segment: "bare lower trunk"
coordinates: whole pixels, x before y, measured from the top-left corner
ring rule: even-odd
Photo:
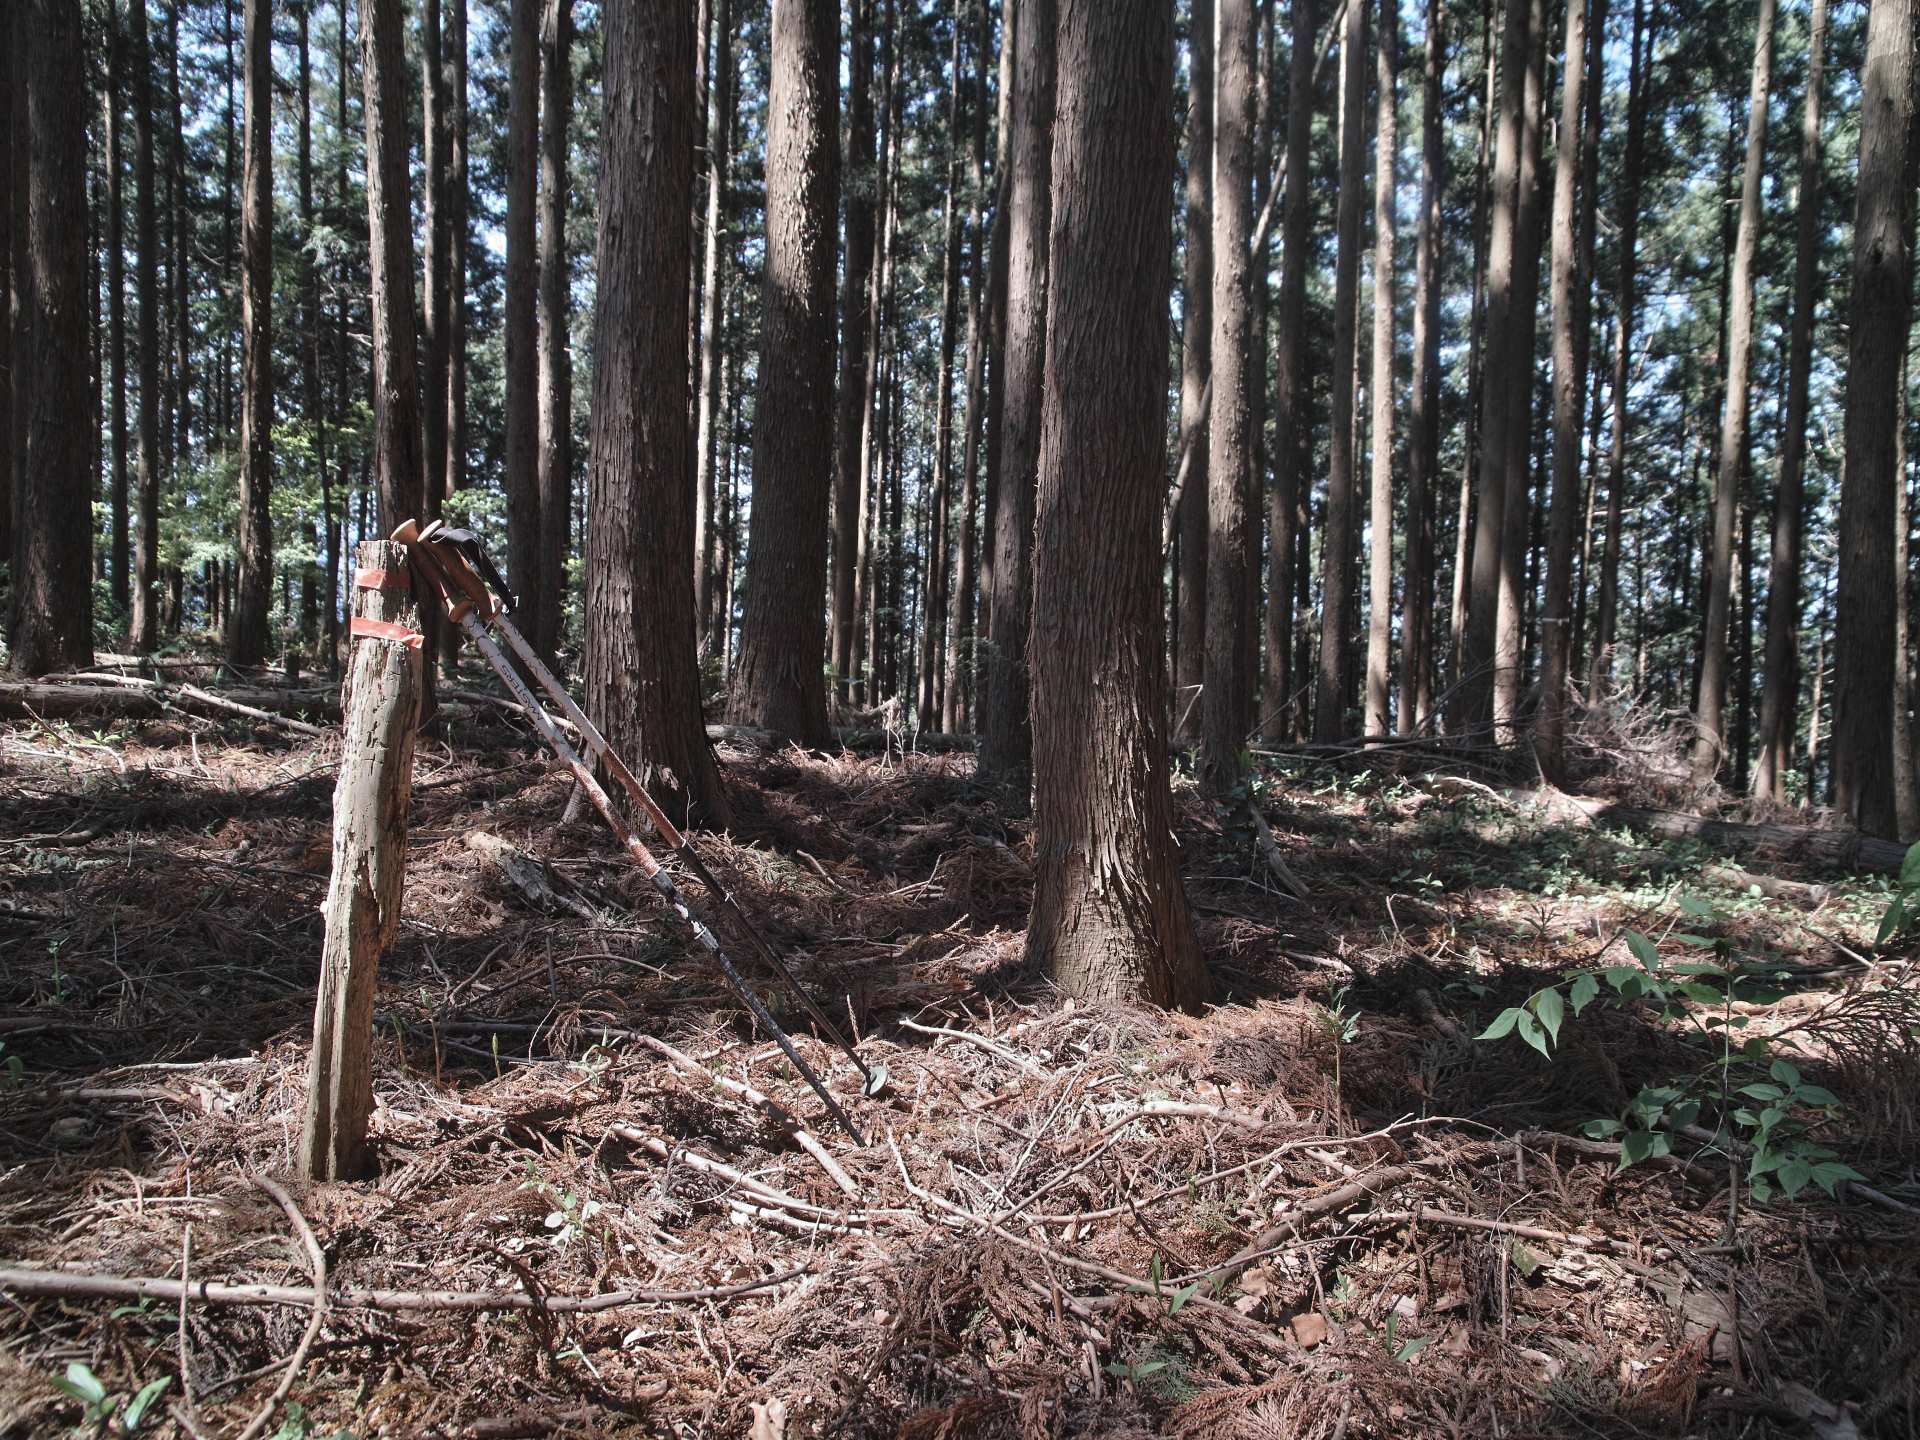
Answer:
[[[1395,192],[1398,17],[1397,5],[1382,5],[1376,47],[1376,149],[1374,206],[1374,258],[1371,462],[1369,599],[1369,621],[1363,734],[1385,737],[1391,731],[1390,694],[1392,616],[1394,351],[1395,347]]]
[[[859,623],[855,607],[859,553],[863,413],[866,400],[875,240],[876,152],[874,117],[871,95],[873,60],[870,24],[872,0],[855,0],[851,8],[845,260],[841,310],[842,348],[836,427],[833,496],[832,599],[832,654],[838,697],[843,705],[853,699],[855,632]]]
[[[1161,565],[1165,433],[1160,419],[1169,363],[1166,282],[1171,262],[1173,36],[1171,7],[1148,0],[1063,0],[1058,27],[1059,86],[1053,167],[1048,338],[1034,552],[1033,704],[1037,867],[1026,954],[1069,993],[1195,1007],[1207,984],[1175,862],[1166,750]]]
[[[984,346],[987,334],[985,305],[987,250],[981,205],[985,184],[987,60],[990,38],[985,0],[977,0],[978,26],[975,47],[972,135],[969,154],[969,244],[965,390],[966,410],[955,549],[952,619],[946,661],[946,685],[942,714],[946,733],[962,733],[971,729],[977,580],[976,543],[980,446],[984,428]]]
[[[135,542],[132,647],[141,654],[159,644],[161,622],[159,551],[160,472],[159,445],[159,309],[163,301],[158,282],[158,250],[154,158],[152,68],[144,3],[128,6],[129,63],[133,71],[130,99],[134,125],[137,326],[136,347],[140,385],[135,482],[139,513]],[[264,635],[266,612],[264,594],[271,572],[249,565],[260,556],[247,556],[249,504],[244,490],[255,474],[250,453],[243,458],[243,498],[240,540],[244,578],[253,582],[243,594],[243,613],[249,603],[257,603],[259,628]],[[257,284],[249,254],[245,293],[258,296]],[[250,321],[264,322],[264,312],[247,311],[242,322],[244,346]],[[253,414],[243,415],[243,429],[252,421],[263,446],[266,441]],[[249,203],[257,204],[250,184],[247,190]],[[249,56],[249,78],[255,69]]]
[[[242,228],[242,351],[241,480],[236,607],[227,631],[227,654],[233,664],[245,666],[263,662],[268,646],[268,619],[274,570],[270,504],[273,404],[271,313],[273,263],[271,29],[266,0],[246,0],[244,52],[246,59]],[[146,403],[143,399],[142,449],[148,449]],[[142,316],[143,349],[150,339],[149,322]],[[142,0],[136,0],[134,11],[144,8]]]
[[[543,116],[540,139],[538,388],[541,600],[536,612],[540,629],[534,645],[545,656],[556,656],[564,639],[567,564],[571,552],[570,519],[573,494],[572,375],[570,352],[570,282],[566,232],[569,180],[567,151],[571,120],[571,0],[543,0],[541,24],[541,93]]]
[[[1215,85],[1215,0],[1195,0],[1190,27],[1188,108],[1186,120],[1185,227],[1182,279],[1182,360],[1179,415],[1181,453],[1193,455],[1176,514],[1177,541],[1175,657],[1175,717],[1186,716],[1184,734],[1199,735],[1203,710],[1198,701],[1205,681],[1209,542],[1208,385],[1211,359],[1214,271],[1212,221]]]
[[[1427,0],[1423,86],[1422,196],[1417,238],[1411,397],[1408,430],[1408,535],[1405,564],[1399,730],[1410,735],[1427,721],[1433,702],[1434,499],[1439,473],[1440,413],[1440,241],[1445,180],[1443,92],[1446,46],[1442,0]]]
[[[517,595],[519,622],[530,639],[546,634],[542,610],[551,588],[542,570],[542,508],[539,485],[539,438],[537,373],[537,163],[540,0],[508,0],[508,121],[504,162],[505,212],[505,267],[502,324],[505,447],[503,481],[507,505],[508,578]]]
[[[703,264],[699,417],[696,441],[696,508],[693,538],[693,567],[696,625],[703,657],[724,650],[724,624],[714,624],[715,596],[719,572],[717,490],[721,442],[720,425],[724,412],[721,375],[725,346],[724,328],[728,280],[724,266],[729,244],[728,180],[735,101],[732,0],[713,0],[714,57],[711,88],[711,119],[706,131],[709,158]]]

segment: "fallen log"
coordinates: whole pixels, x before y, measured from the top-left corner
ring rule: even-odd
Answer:
[[[1779,861],[1807,862],[1874,873],[1898,874],[1906,854],[1907,846],[1848,831],[1767,824],[1743,824],[1672,811],[1634,807],[1565,797],[1593,824],[1627,828],[1670,839],[1697,839],[1720,848]]]
[[[171,708],[240,714],[265,723],[280,723],[293,716],[338,717],[337,691],[253,687],[229,689],[217,694],[192,686],[155,687],[152,682],[104,676],[94,681],[54,682],[0,682],[0,716],[68,718],[91,713],[134,718],[160,717]]]

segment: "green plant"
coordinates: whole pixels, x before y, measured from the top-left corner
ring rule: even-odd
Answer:
[[[539,1194],[554,1207],[544,1219],[544,1227],[553,1232],[550,1243],[557,1249],[565,1249],[584,1236],[589,1222],[604,1208],[602,1203],[569,1190],[564,1190],[537,1174],[530,1157],[526,1162],[525,1178],[519,1188]]]
[[[1813,1138],[1813,1122],[1833,1119],[1839,1103],[1830,1091],[1807,1082],[1766,1033],[1747,1033],[1751,1022],[1738,1006],[1771,1006],[1783,998],[1778,967],[1739,962],[1726,939],[1682,933],[1671,938],[1712,958],[1664,963],[1656,945],[1643,932],[1629,929],[1621,935],[1635,963],[1579,972],[1498,1013],[1478,1038],[1489,1042],[1514,1034],[1551,1060],[1565,1021],[1604,997],[1612,1005],[1650,1005],[1660,1023],[1681,1028],[1698,1047],[1702,1061],[1693,1071],[1638,1091],[1621,1116],[1594,1119],[1583,1128],[1590,1137],[1620,1139],[1620,1169],[1671,1154],[1674,1135],[1685,1134],[1730,1157],[1749,1156],[1746,1184],[1751,1199],[1764,1203],[1778,1193],[1792,1198],[1811,1181],[1831,1195],[1841,1180],[1865,1178]],[[1711,902],[1685,895],[1678,902],[1686,915],[1708,922],[1718,917]]]
[[[17,1054],[7,1054],[5,1043],[0,1041],[0,1092],[19,1088],[24,1085],[25,1066],[22,1057]]]
[[[1893,887],[1892,898],[1882,916],[1875,944],[1884,944],[1894,938],[1920,929],[1920,843],[1916,843],[1906,853],[1899,876]]]
[[[1334,1047],[1334,1090],[1337,1095],[1341,1087],[1341,1049],[1357,1037],[1361,1014],[1357,1007],[1349,1009],[1347,1001],[1349,986],[1343,985],[1333,990],[1328,1004],[1321,1006],[1317,1018],[1321,1028],[1332,1040]]]
[[[97,1433],[117,1424],[118,1432],[125,1435],[135,1434],[155,1401],[162,1395],[171,1383],[172,1376],[163,1376],[145,1385],[130,1398],[109,1391],[104,1383],[84,1362],[74,1361],[68,1364],[64,1375],[53,1380],[54,1387],[83,1406],[83,1420],[76,1433]]]
[[[1389,1312],[1383,1332],[1383,1348],[1394,1362],[1404,1364],[1408,1363],[1433,1342],[1433,1337],[1429,1336],[1399,1340],[1397,1334],[1399,1314]]]

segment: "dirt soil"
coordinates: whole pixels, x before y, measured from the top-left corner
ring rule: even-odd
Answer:
[[[312,1315],[311,1299],[256,1305],[0,1290],[0,1435],[99,1433],[55,1383],[77,1364],[123,1412],[154,1381],[139,1434],[313,1436],[1300,1436],[1911,1436],[1920,1418],[1920,1237],[1913,973],[1896,950],[1863,964],[1880,902],[1863,881],[1760,898],[1713,855],[1553,824],[1508,798],[1504,778],[1423,752],[1270,763],[1258,795],[1297,898],[1244,822],[1179,785],[1180,844],[1217,1003],[1199,1017],[1074,1002],[1022,963],[1032,836],[956,755],[820,757],[722,746],[738,829],[701,839],[803,980],[890,1077],[876,1099],[764,970],[742,963],[865,1134],[857,1145],[832,1119],[594,824],[562,824],[569,784],[497,713],[422,740],[416,764],[405,917],[377,996],[375,1180],[303,1189],[292,1181],[327,880],[333,744],[185,717],[117,731],[23,723],[0,736],[0,1267],[310,1287],[309,1228],[334,1298],[270,1415]],[[1681,895],[1709,897],[1707,927],[1791,974],[1788,999],[1755,1015],[1841,1107],[1813,1132],[1872,1184],[1752,1204],[1741,1164],[1695,1144],[1632,1168],[1582,1129],[1696,1062],[1682,1024],[1643,1005],[1596,1005],[1566,1024],[1551,1062],[1517,1040],[1475,1041],[1494,1015],[1571,970],[1622,962],[1623,926],[1683,959]],[[483,831],[544,860],[560,901],[542,912],[467,840]],[[647,1297],[584,1312],[546,1303],[636,1289]],[[432,1291],[523,1308],[439,1309]]]

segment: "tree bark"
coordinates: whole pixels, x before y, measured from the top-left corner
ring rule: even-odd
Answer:
[[[1397,0],[1382,0],[1376,46],[1376,149],[1374,203],[1374,260],[1371,459],[1371,547],[1369,574],[1369,624],[1363,734],[1381,738],[1391,733],[1390,689],[1393,586],[1393,451],[1395,312],[1395,197],[1398,18]]]
[[[1051,221],[1051,153],[1055,98],[1055,0],[1018,0],[1014,23],[1010,161],[1000,200],[1007,214],[1007,282],[1001,451],[993,538],[995,546],[979,771],[1015,795],[1023,809],[1031,785],[1032,745],[1028,640],[1032,614],[1036,477],[1041,445],[1049,280],[1047,244]]]
[[[274,566],[270,509],[273,396],[271,320],[273,241],[271,170],[271,23],[266,0],[246,0],[243,51],[246,65],[243,154],[242,247],[242,356],[241,463],[236,602],[226,635],[228,659],[237,666],[255,666],[266,658]],[[144,399],[142,449],[147,446]],[[144,0],[133,0],[136,11],[144,8]],[[147,325],[143,315],[143,349]]]
[[[445,489],[440,502],[442,511],[455,494],[467,487],[467,430],[466,405],[467,335],[466,319],[470,197],[468,173],[468,43],[467,0],[443,0],[447,24],[443,36],[443,65],[447,73],[448,117],[448,153],[446,199],[449,246],[445,341],[445,392],[429,398],[431,404],[444,407],[446,455],[442,476]],[[450,625],[444,629],[441,659],[444,674],[454,675],[460,633]]]
[[[19,47],[10,17],[0,23],[0,40],[5,44],[0,56],[0,554],[12,563],[14,556],[14,495],[17,454],[15,427],[14,323],[16,212],[24,212],[24,185],[16,180],[15,166],[29,147],[24,127],[15,137],[15,108],[23,106],[24,78],[15,67]],[[24,241],[24,224],[18,237]]]
[[[824,615],[833,429],[834,218],[838,188],[837,4],[832,0],[774,0],[767,147],[768,182],[762,352],[755,409],[753,522],[749,532],[747,589],[734,717],[815,748],[831,744],[823,669],[827,657]]]
[[[687,334],[692,232],[684,220],[693,201],[693,158],[697,126],[692,85],[690,0],[615,0],[602,11],[606,53],[595,299],[592,421],[589,455],[586,597],[586,711],[675,821],[723,828],[730,820],[726,797],[704,732],[691,575],[684,559],[692,547],[693,503]]]
[[[855,635],[860,621],[855,608],[860,541],[861,459],[868,367],[875,240],[876,150],[872,92],[873,55],[870,28],[872,0],[854,0],[851,5],[844,275],[841,310],[841,361],[836,428],[833,500],[832,615],[833,666],[839,699],[845,705],[853,699]]]
[[[104,19],[106,56],[105,109],[102,143],[106,176],[105,197],[106,273],[108,324],[108,358],[112,381],[107,403],[109,422],[109,572],[111,593],[117,606],[131,613],[127,398],[129,387],[125,315],[125,262],[123,173],[124,47],[117,5],[109,2]]]
[[[160,633],[158,530],[160,495],[159,424],[159,310],[164,299],[158,283],[158,249],[153,130],[152,62],[144,0],[132,0],[128,8],[128,63],[132,71],[129,103],[134,117],[135,229],[135,284],[138,312],[135,341],[140,390],[134,483],[139,513],[134,546],[134,592],[130,645],[139,654],[157,646]]]
[[[366,1135],[373,1102],[371,1034],[379,965],[396,934],[404,895],[408,811],[416,723],[423,701],[423,657],[420,646],[392,639],[361,638],[352,645],[340,771],[334,795],[331,880],[324,912],[325,932],[301,1140],[295,1158],[303,1179],[325,1182],[361,1179],[373,1168]],[[410,626],[418,610],[403,579],[402,589],[355,590],[357,610],[369,620]],[[377,541],[361,545],[361,568],[403,578],[409,575],[407,552],[399,545]],[[361,0],[370,10],[383,0]]]
[[[91,663],[92,447],[86,424],[89,384],[86,152],[85,78],[81,10],[78,0],[19,0],[11,9],[12,95],[15,198],[13,348],[24,361],[14,369],[14,542],[12,552],[12,607],[8,630],[11,669],[22,676]]]
[[[378,498],[378,525],[384,534],[423,512],[423,477],[414,300],[404,41],[405,0],[359,0],[360,10],[370,264],[375,467]]]
[[[313,438],[313,471],[318,483],[321,509],[319,551],[328,556],[323,584],[326,613],[325,635],[331,641],[334,610],[337,600],[337,578],[331,563],[333,523],[333,478],[329,468],[329,440],[327,407],[321,379],[321,318],[318,272],[313,244],[317,228],[313,197],[312,122],[311,5],[302,5],[296,12],[298,94],[296,168],[300,219],[298,344],[300,357],[302,409]],[[303,595],[312,595],[319,566],[310,561],[305,568]],[[317,627],[303,626],[303,641],[311,642],[318,634]]]
[[[1692,766],[1695,783],[1708,784],[1718,771],[1726,751],[1724,724],[1733,575],[1734,528],[1739,502],[1739,483],[1747,452],[1754,298],[1753,267],[1758,241],[1760,193],[1773,58],[1774,0],[1760,0],[1751,73],[1747,132],[1737,233],[1731,269],[1723,413],[1712,513],[1709,582]]]
[[[1207,560],[1204,598],[1207,612],[1200,775],[1206,792],[1224,798],[1242,778],[1245,744],[1253,723],[1249,648],[1257,635],[1251,531],[1255,523],[1257,395],[1261,381],[1254,373],[1251,240],[1254,220],[1251,193],[1256,135],[1256,25],[1253,0],[1217,0],[1212,220],[1211,397],[1207,420],[1207,468],[1204,477]]]
[[[1193,0],[1189,44],[1189,77],[1185,153],[1185,230],[1182,277],[1182,358],[1179,419],[1181,452],[1193,456],[1177,508],[1175,670],[1175,718],[1185,715],[1184,733],[1190,737],[1201,734],[1205,711],[1199,701],[1206,681],[1210,488],[1208,423],[1214,277],[1212,199],[1215,152],[1215,0]]]
[[[543,0],[541,24],[541,94],[543,114],[540,137],[538,390],[540,526],[540,557],[537,567],[544,591],[535,615],[541,628],[534,647],[544,656],[557,656],[564,634],[567,562],[571,552],[570,523],[573,490],[572,383],[570,348],[570,276],[566,237],[569,181],[568,144],[571,122],[572,0]]]
[[[708,164],[703,266],[700,374],[700,403],[696,458],[697,474],[693,564],[696,622],[703,656],[714,653],[716,637],[724,641],[725,624],[715,624],[715,591],[719,571],[716,481],[722,412],[721,379],[728,279],[724,267],[729,241],[728,180],[735,100],[732,0],[713,0],[712,22],[715,52],[711,74],[711,120],[707,128]]]
[[[507,505],[508,577],[515,590],[521,629],[536,645],[547,632],[543,610],[554,587],[541,566],[543,553],[538,379],[537,252],[537,172],[538,168],[540,0],[508,0],[508,119],[504,160],[505,216],[505,267],[502,321],[504,358],[504,484]],[[551,663],[555,657],[543,650],[542,657]]]
[[[1889,534],[1894,522],[1896,429],[1899,422],[1898,378],[1907,343],[1911,293],[1913,60],[1913,0],[1875,0],[1870,9],[1863,75],[1845,411],[1845,456],[1839,515],[1834,717],[1832,755],[1835,809],[1867,834],[1894,839],[1895,821],[1892,790],[1893,618],[1887,599],[1896,580]]]
[[[1442,0],[1427,0],[1423,86],[1421,211],[1417,229],[1412,373],[1408,433],[1407,543],[1405,560],[1399,730],[1410,735],[1427,722],[1433,703],[1434,500],[1439,474],[1441,360],[1440,251],[1443,200],[1446,183],[1444,93],[1446,38]]]
[[[1573,643],[1572,609],[1574,545],[1581,490],[1581,444],[1590,332],[1590,278],[1581,262],[1582,241],[1594,203],[1591,181],[1580,188],[1580,165],[1590,138],[1582,134],[1582,119],[1595,113],[1585,102],[1587,31],[1586,0],[1567,0],[1565,50],[1552,222],[1553,471],[1548,530],[1547,580],[1542,629],[1542,684],[1536,728],[1537,750],[1544,773],[1556,782],[1564,778],[1566,705]],[[1593,0],[1595,29],[1604,29],[1605,0]]]
[[[977,522],[980,449],[984,426],[984,350],[988,328],[986,311],[987,247],[982,208],[987,121],[987,56],[991,42],[986,0],[975,0],[977,21],[968,177],[969,196],[965,398],[967,406],[963,436],[960,499],[955,536],[954,587],[942,714],[946,733],[966,733],[972,726],[975,626],[977,598]]]
[[[446,493],[448,364],[451,291],[451,219],[449,207],[450,114],[442,27],[443,0],[422,0],[420,7],[423,208],[422,323],[419,339],[422,365],[424,463],[423,496],[427,517],[441,517]]]
[[[1307,252],[1311,214],[1310,165],[1314,95],[1314,4],[1300,0],[1291,7],[1285,190],[1282,199],[1282,269],[1276,320],[1273,463],[1274,483],[1269,499],[1268,605],[1265,616],[1262,739],[1277,742],[1291,737],[1296,723],[1292,703],[1296,517],[1303,495],[1311,490],[1308,436],[1311,428],[1304,330],[1307,273],[1312,262]]]
[[[1821,131],[1821,94],[1828,0],[1813,0],[1808,47],[1807,88],[1803,106],[1796,225],[1794,284],[1787,361],[1786,415],[1775,490],[1758,751],[1750,784],[1757,800],[1780,801],[1784,772],[1791,763],[1799,689],[1799,616],[1805,468],[1814,313],[1821,287],[1820,256],[1824,153]]]
[[[1470,577],[1477,515],[1473,482],[1481,456],[1481,439],[1476,426],[1482,397],[1486,343],[1486,285],[1492,193],[1490,166],[1496,126],[1496,66],[1492,35],[1493,0],[1482,0],[1481,48],[1483,57],[1483,92],[1475,168],[1475,198],[1471,297],[1469,307],[1469,344],[1467,402],[1459,483],[1449,621],[1452,702],[1446,719],[1454,732],[1469,730],[1465,686]]]
[[[1358,270],[1363,196],[1365,4],[1352,0],[1348,7],[1342,59],[1343,74],[1334,317],[1329,483],[1323,553],[1321,640],[1313,724],[1314,740],[1323,743],[1343,737],[1347,726],[1348,670],[1352,633],[1352,589],[1356,547],[1354,427]]]
[[[1615,349],[1611,384],[1612,414],[1609,448],[1607,509],[1587,698],[1590,705],[1602,703],[1609,689],[1616,635],[1626,473],[1626,446],[1631,393],[1631,346],[1637,314],[1636,272],[1638,231],[1648,103],[1648,80],[1644,72],[1650,64],[1655,35],[1646,20],[1644,0],[1635,0],[1630,56],[1628,122],[1619,207],[1618,277],[1615,311]]]
[[[1196,1007],[1204,998],[1206,979],[1175,861],[1167,764],[1160,527],[1165,484],[1162,409],[1168,366],[1167,278],[1171,262],[1173,36],[1171,6],[1151,0],[1063,0],[1058,23],[1058,104],[1053,150],[1047,358],[1034,551],[1033,699],[1037,864],[1026,954],[1070,994]]]
[[[933,728],[942,709],[949,564],[947,529],[951,497],[953,373],[959,326],[960,231],[959,218],[961,11],[966,0],[954,0],[947,120],[947,166],[944,223],[941,334],[937,379],[932,488],[928,503],[928,539],[923,551],[923,568],[917,715],[920,728]]]

